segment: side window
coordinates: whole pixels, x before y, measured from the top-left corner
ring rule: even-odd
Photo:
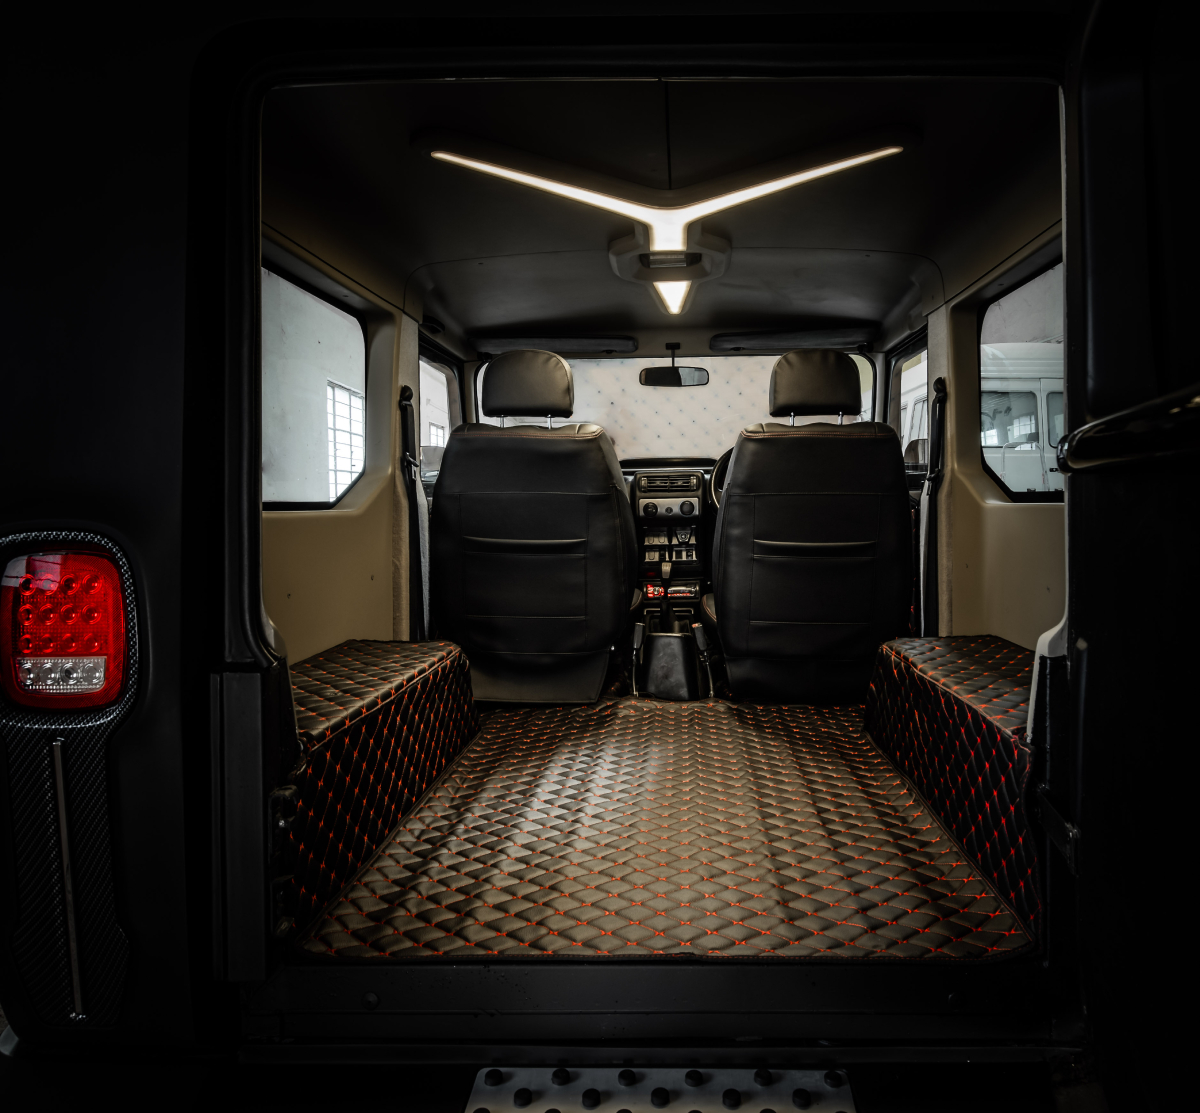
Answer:
[[[262,500],[278,508],[334,504],[362,473],[365,465],[364,414],[366,379],[365,338],[359,320],[266,269],[262,273]]]
[[[361,473],[364,466],[363,405],[365,400],[363,394],[330,381],[326,384],[329,502],[335,502]]]
[[[1064,433],[1063,388],[1063,280],[1061,263],[990,303],[982,314],[980,338],[981,409],[980,439],[984,465],[1009,493],[1018,497],[1063,491],[1063,483],[1056,464],[1055,450]]]
[[[450,431],[454,423],[451,416],[450,387],[453,373],[447,369],[422,357],[419,362],[420,380],[420,418],[421,470],[423,482],[429,487],[435,482],[440,469],[442,455]]]
[[[1064,395],[1062,391],[1051,391],[1046,394],[1046,423],[1051,444],[1057,448],[1065,433],[1064,402]]]
[[[859,372],[862,401],[861,411],[857,416],[858,421],[874,421],[875,373],[874,363],[859,354],[852,354],[851,357],[857,365]]]
[[[891,413],[895,416],[891,423],[899,436],[904,455],[906,471],[910,477],[910,487],[917,486],[926,474],[928,454],[928,349],[922,346],[908,348],[892,358],[891,366]]]

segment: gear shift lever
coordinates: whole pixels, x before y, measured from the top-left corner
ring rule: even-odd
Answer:
[[[675,633],[675,616],[670,602],[669,585],[672,566],[671,561],[662,561],[661,566],[661,573],[664,591],[662,608],[660,614],[660,633]]]

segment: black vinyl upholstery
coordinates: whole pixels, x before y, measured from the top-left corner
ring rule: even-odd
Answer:
[[[290,666],[301,759],[292,776],[297,792],[297,815],[288,840],[286,873],[291,875],[283,903],[303,928],[376,852],[399,821],[478,731],[479,720],[471,695],[466,657],[454,644],[350,640]]]
[[[898,438],[888,425],[871,422],[847,424],[815,423],[795,427],[771,423],[748,427],[739,435],[722,499],[714,541],[715,612],[732,690],[739,699],[792,701],[865,692],[877,648],[907,629],[911,590],[911,521],[905,475]],[[842,387],[824,377],[810,394],[796,381],[788,383],[788,405],[827,405],[839,391],[849,399],[851,373],[857,410],[858,375],[854,363],[846,356]]]
[[[483,381],[481,404],[484,415],[493,417],[514,415],[525,416],[570,417],[573,412],[574,393],[573,380],[569,366],[563,358],[554,353],[543,351],[515,350],[497,356],[488,363]]]
[[[1031,937],[1039,934],[1043,920],[1038,840],[1026,806],[1035,757],[1025,734],[1035,653],[991,634],[932,638],[904,638],[885,645],[879,650],[866,707],[866,728],[875,743],[922,794],[933,813],[956,838],[1023,923]]]
[[[819,416],[860,413],[861,395],[857,367],[849,356],[841,352],[826,350],[797,350],[780,357],[773,368],[769,393],[769,411],[772,416]]]
[[[431,578],[433,613],[439,635],[461,644],[469,659],[476,699],[524,702],[592,701],[599,697],[612,647],[629,626],[637,563],[634,523],[620,468],[609,438],[597,424],[573,424],[554,428],[526,425],[505,428],[468,423],[454,430],[447,443],[434,496],[431,524]],[[505,412],[529,414],[531,402],[548,403],[563,386],[559,369],[546,360],[531,359],[524,366],[514,357],[547,354],[512,352],[505,356],[511,377],[503,403]],[[486,372],[485,391],[498,359]]]

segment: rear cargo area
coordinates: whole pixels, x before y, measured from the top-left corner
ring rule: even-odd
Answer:
[[[935,814],[920,790],[867,733],[864,706],[742,706],[721,700],[681,703],[624,697],[576,707],[503,708],[486,713],[481,731],[447,763],[438,777],[309,925],[299,924],[297,949],[314,960],[456,961],[685,958],[730,961],[976,962],[1024,953],[1035,944],[1036,931],[952,832],[953,820]],[[361,746],[351,740],[322,769],[359,761]],[[379,734],[367,721],[362,738]]]

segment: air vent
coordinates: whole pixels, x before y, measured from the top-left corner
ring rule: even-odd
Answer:
[[[695,475],[643,475],[640,479],[640,489],[645,492],[694,491],[699,489],[699,478]]]

